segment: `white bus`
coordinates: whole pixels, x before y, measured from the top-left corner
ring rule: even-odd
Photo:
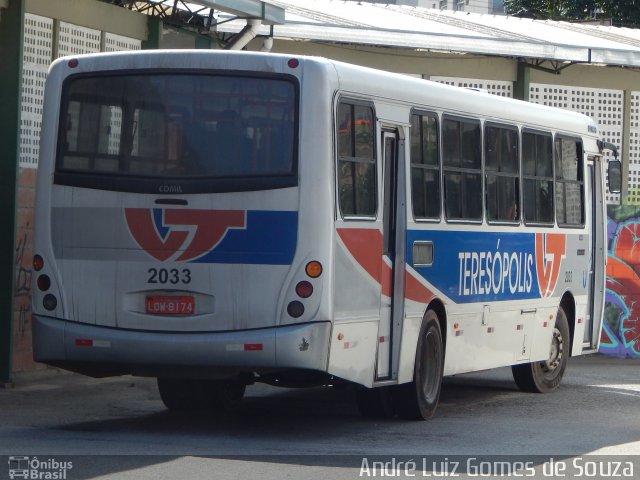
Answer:
[[[604,146],[594,121],[579,114],[318,58],[227,51],[151,51],[66,57],[52,64],[46,85],[37,190],[33,299],[34,359],[93,377],[128,374],[157,377],[161,396],[168,409],[234,408],[253,381],[286,386],[347,382],[357,385],[357,402],[363,414],[427,419],[435,412],[443,376],[512,365],[515,381],[523,390],[545,392],[558,387],[569,357],[597,348],[603,312],[606,247]],[[619,162],[612,163],[611,181],[619,178]]]

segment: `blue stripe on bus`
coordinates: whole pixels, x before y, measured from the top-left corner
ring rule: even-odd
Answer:
[[[510,233],[409,230],[407,236],[407,262],[424,278],[456,303],[530,299],[541,297],[536,262],[535,233]],[[433,264],[429,266],[413,266],[413,243],[417,241],[433,241]]]
[[[298,213],[294,211],[259,211],[251,210],[247,212],[246,229],[230,229],[217,247],[207,254],[191,262],[194,263],[252,264],[280,265],[290,265],[295,255],[298,229]]]

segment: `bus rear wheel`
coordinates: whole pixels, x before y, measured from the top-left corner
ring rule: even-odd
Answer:
[[[568,320],[564,308],[560,305],[556,318],[553,335],[550,347],[550,351],[549,358],[543,361],[512,366],[512,371],[515,382],[520,389],[527,392],[540,393],[547,393],[557,389],[560,384],[566,368],[570,351],[570,338]]]
[[[164,404],[169,410],[180,411],[211,410],[222,410],[226,412],[238,410],[245,392],[246,385],[238,379],[213,380],[201,379],[167,378],[158,378],[157,383],[160,396]]]
[[[396,410],[399,416],[406,419],[423,420],[431,418],[435,413],[439,399],[443,375],[444,359],[444,348],[438,315],[432,310],[428,310],[423,320],[418,341],[414,371],[414,380],[410,383],[397,386],[394,391]]]

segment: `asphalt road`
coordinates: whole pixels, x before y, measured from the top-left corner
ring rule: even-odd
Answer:
[[[39,462],[71,460],[75,468],[64,472],[67,478],[224,478],[355,478],[381,475],[370,468],[376,459],[382,462],[414,460],[419,468],[436,460],[450,475],[454,462],[471,458],[534,459],[537,470],[548,464],[549,458],[573,459],[588,455],[634,455],[636,479],[640,473],[640,361],[592,356],[571,359],[561,389],[551,394],[541,395],[518,392],[507,368],[446,378],[436,417],[426,422],[412,422],[395,419],[374,421],[360,418],[351,388],[282,389],[258,384],[248,388],[243,408],[236,414],[167,412],[160,400],[153,379],[128,377],[94,379],[66,373],[36,378],[19,378],[14,389],[0,390],[0,455],[37,457]],[[466,474],[472,477],[483,476],[477,467],[467,465]],[[383,476],[409,477],[410,469]],[[0,463],[0,478],[9,473]],[[44,463],[44,469],[58,466]]]

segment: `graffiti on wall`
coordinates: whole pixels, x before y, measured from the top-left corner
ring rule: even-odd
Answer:
[[[640,206],[623,206],[608,206],[608,252],[606,301],[600,349],[601,353],[618,356],[633,357],[640,357]]]
[[[28,247],[28,235],[26,231],[17,238],[17,242],[15,260],[16,275],[14,289],[14,295],[16,299],[16,308],[18,308],[18,317],[17,332],[22,339],[29,327],[31,308],[30,304],[31,284],[32,270],[26,266],[30,263],[25,254]],[[27,228],[29,227],[29,223],[27,223]]]

